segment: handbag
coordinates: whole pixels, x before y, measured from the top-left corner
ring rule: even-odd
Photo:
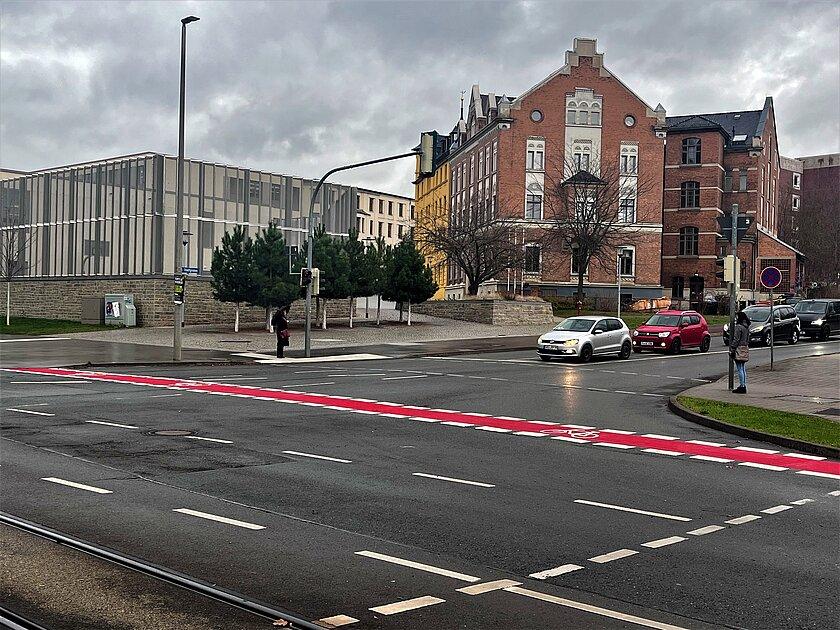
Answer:
[[[734,360],[737,362],[741,362],[745,363],[749,361],[749,347],[746,345],[740,345],[735,348]]]
[[[279,332],[279,337],[283,339],[289,339],[290,335],[290,334],[288,329],[284,329],[280,331]]]

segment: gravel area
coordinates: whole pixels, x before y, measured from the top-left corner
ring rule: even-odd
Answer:
[[[419,342],[540,334],[548,329],[547,325],[501,326],[453,320],[413,314],[411,327],[398,322],[399,315],[397,311],[383,310],[379,328],[375,324],[375,308],[370,311],[371,319],[364,319],[364,308],[358,310],[360,317],[354,323],[354,328],[350,330],[347,320],[329,320],[327,331],[313,326],[313,348],[321,348],[383,344],[409,344]],[[250,324],[238,333],[233,333],[232,326],[188,326],[184,328],[183,343],[184,348],[249,352],[265,351],[274,345],[274,335],[259,325]],[[150,327],[121,329],[62,335],[66,337],[163,346],[170,346],[172,342],[172,327]],[[304,344],[303,326],[295,321],[291,329],[291,350],[302,349]]]

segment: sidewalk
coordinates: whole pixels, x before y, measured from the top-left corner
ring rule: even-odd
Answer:
[[[733,394],[728,389],[728,378],[724,377],[715,382],[698,386],[685,391],[681,395],[795,413],[815,415],[840,423],[840,353],[776,361],[772,373],[767,365],[752,369],[748,365],[747,394]]]

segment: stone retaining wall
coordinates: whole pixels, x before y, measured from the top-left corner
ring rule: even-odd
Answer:
[[[550,324],[554,322],[551,305],[544,301],[474,300],[436,300],[417,305],[412,305],[412,312],[438,317],[489,324],[506,325]]]
[[[137,312],[138,326],[171,326],[173,322],[173,280],[166,278],[116,278],[51,279],[29,279],[13,280],[11,284],[11,312],[13,316],[80,321],[82,298],[103,297],[107,293],[133,293]],[[187,324],[229,324],[235,320],[235,304],[218,302],[213,297],[209,279],[199,278],[187,278],[185,319]],[[337,300],[328,302],[327,313],[329,319],[349,317],[349,300]],[[265,312],[262,308],[243,305],[240,312],[240,322],[261,322],[265,321]],[[304,320],[304,301],[300,300],[294,303],[290,312],[290,320]],[[6,282],[0,282],[0,297],[5,298]]]

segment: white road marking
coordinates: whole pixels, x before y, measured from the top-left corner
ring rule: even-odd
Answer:
[[[528,576],[532,578],[543,580],[548,578],[557,576],[583,569],[583,566],[572,564],[565,564],[560,566],[542,571],[533,573]]]
[[[240,377],[224,377],[228,380],[242,381],[253,380],[268,380],[268,377],[253,377],[244,376]],[[206,382],[212,382],[211,380]]]
[[[796,505],[803,505],[814,501],[815,500],[808,498],[804,498],[806,499],[801,499],[796,501],[792,501],[791,504]]]
[[[805,454],[795,453],[786,453],[782,456],[789,457],[799,458],[817,461],[822,461],[828,459],[825,457],[823,457]]]
[[[623,390],[614,390],[614,393],[625,394],[634,395],[638,393],[636,392],[629,391]]]
[[[567,424],[569,423],[562,425],[565,427],[581,429],[590,430],[590,429],[594,429],[597,427],[591,426],[572,424]]]
[[[653,397],[661,397],[665,396],[663,394],[653,393],[643,393],[640,395],[644,396]]]
[[[711,525],[686,532],[691,535],[699,536],[719,531],[725,529],[723,526],[715,525]]]
[[[636,433],[632,431],[619,430],[611,429],[602,429],[601,432],[602,432],[625,435],[632,435]]]
[[[828,493],[829,496],[840,496],[840,490],[836,490]]]
[[[445,602],[446,600],[440,598],[429,596],[423,596],[407,600],[370,608],[370,611],[385,615],[391,615],[400,613]]]
[[[479,482],[455,478],[415,472],[411,474],[415,476],[440,480],[451,482],[483,487],[490,488],[496,487],[495,485],[482,482]]]
[[[770,514],[774,514],[788,510],[793,508],[789,505],[780,505],[762,510],[761,509],[761,513]]]
[[[666,514],[644,510],[591,501],[579,499],[577,499],[573,502],[580,504],[611,509],[619,511],[627,512],[666,519],[684,522],[688,522],[692,520],[691,518]]]
[[[761,518],[760,516],[752,515],[747,515],[740,517],[736,518],[725,521],[726,524],[734,525],[738,525],[750,522]]]
[[[185,508],[177,508],[172,511],[209,520],[211,520],[244,528],[254,530],[261,530],[266,528],[264,526],[229,518],[207,513]]]
[[[116,423],[102,421],[90,420],[86,421],[86,423],[91,423],[101,425],[117,427],[121,428],[134,429],[140,428],[138,426]]]
[[[182,394],[181,393],[177,393],[175,394],[165,394],[148,396],[151,398],[173,397],[182,396]]]
[[[56,415],[51,413],[15,408],[7,408],[6,411],[9,411],[33,415],[46,416],[51,417]]]
[[[580,444],[586,444],[591,443],[587,440],[562,436],[555,436],[550,438],[554,440],[558,440]]]
[[[661,435],[657,434],[642,434],[642,437],[658,439],[671,441],[678,440],[678,438],[674,437]]]
[[[681,452],[664,450],[660,449],[648,448],[650,449],[643,449],[643,452],[665,455],[674,456],[678,456],[684,454]]]
[[[750,462],[741,462],[737,465],[744,466],[776,471],[783,471],[788,470],[788,468],[779,466]]]
[[[609,390],[608,389],[593,387],[588,387],[587,389],[590,391],[605,392],[609,392]]]
[[[290,455],[294,455],[298,456],[341,463],[352,463],[352,460],[349,460],[332,457],[288,450],[284,450],[282,453]]]
[[[687,442],[689,443],[707,446],[718,447],[726,447],[727,445],[723,443],[705,441],[701,440],[688,440]]]
[[[474,583],[481,581],[481,578],[449,570],[434,566],[366,550],[354,552],[358,555],[391,563],[455,579],[466,582]]]
[[[621,449],[631,449],[635,448],[634,446],[622,444],[605,442],[593,442],[594,445],[607,447]]]
[[[68,340],[72,338],[66,337],[38,337],[34,338],[7,339],[0,340],[0,343],[15,343],[22,342],[45,341]]]
[[[399,380],[410,379],[427,378],[429,375],[408,375],[410,376],[387,377],[380,379],[384,381],[389,380]]]
[[[332,385],[336,382],[332,381],[330,382],[326,382],[304,383],[296,383],[295,382],[294,387],[304,387],[313,386]]]
[[[205,441],[220,443],[227,444],[233,444],[232,441],[220,439],[195,436],[189,435],[191,436],[184,436],[185,438],[190,439]]]
[[[449,426],[462,427],[474,427],[475,425],[471,423],[467,423],[455,421],[445,421],[441,422],[441,424]]]
[[[627,549],[622,549],[603,554],[590,558],[589,561],[601,564],[638,554],[638,551]]]
[[[645,547],[654,549],[678,543],[687,540],[685,537],[677,536],[673,536],[665,538],[656,540],[641,544]]]
[[[320,619],[319,622],[329,628],[335,628],[355,623],[359,621],[358,619],[345,615],[337,615],[333,616]]]
[[[770,454],[776,454],[780,452],[777,450],[749,447],[739,446],[734,448],[736,450],[740,450],[744,451],[761,453]]]
[[[432,418],[418,417],[412,417],[413,420],[430,423],[435,423],[440,422],[440,420]],[[374,412],[369,412],[372,413],[376,413]]]
[[[508,429],[490,426],[476,426],[475,429],[480,430],[492,432],[507,433],[513,431],[510,429]]]
[[[251,353],[237,353],[236,356],[244,356],[248,358],[254,358],[258,364],[299,364],[329,362],[339,362],[368,360],[389,359],[389,356],[364,353],[344,355],[334,355],[317,357],[285,358],[277,358],[269,354]]]
[[[503,589],[506,591],[547,602],[623,621],[645,627],[653,628],[657,630],[685,630],[684,628],[631,615],[555,596],[519,587],[511,587]]]
[[[515,435],[535,437],[546,437],[548,434],[538,432],[528,431],[517,431],[513,433]]]
[[[38,385],[47,384],[91,384],[91,381],[79,380],[53,380],[51,381],[10,381],[10,384],[40,384]]]
[[[800,470],[802,471],[797,471],[797,474],[801,474],[821,477],[833,479],[840,479],[840,475],[830,473],[826,473],[813,471]],[[837,496],[836,494],[831,496]]]
[[[100,494],[109,494],[113,493],[112,491],[88,485],[53,477],[46,477],[41,480],[80,489]]]
[[[723,463],[729,463],[733,460],[717,457],[708,456],[700,455],[694,455],[690,457],[691,459],[716,462]]]
[[[514,586],[518,586],[522,583],[506,579],[496,580],[497,581],[486,582],[456,589],[456,591],[470,595],[477,595]]]

